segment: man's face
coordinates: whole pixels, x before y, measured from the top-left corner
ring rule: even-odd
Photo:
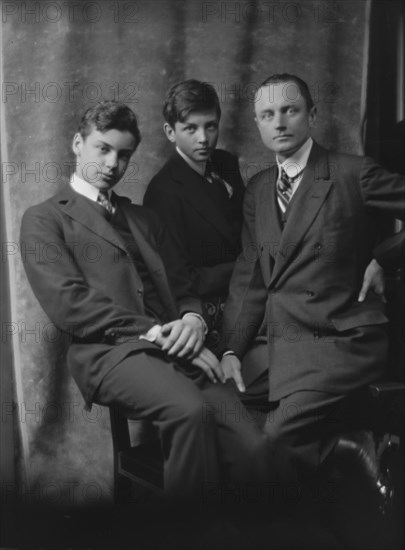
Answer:
[[[177,145],[178,148],[189,158],[197,163],[206,162],[215,148],[217,143],[219,131],[219,120],[215,109],[202,111],[194,111],[190,113],[184,122],[176,122],[173,129],[168,123],[164,123],[164,130],[169,140]]]
[[[79,132],[74,136],[73,143],[73,150],[76,156],[76,174],[96,188],[107,190],[113,187],[122,177],[128,165],[131,155],[136,150],[135,142],[135,138],[130,132],[113,129],[103,132],[98,131],[94,126],[92,131],[84,140]]]
[[[297,151],[303,145],[310,135],[310,129],[314,124],[316,117],[316,106],[308,112],[305,100],[295,82],[287,82],[286,83],[272,84],[263,87],[258,90],[255,106],[255,118],[263,143],[277,155],[278,159],[282,162]]]

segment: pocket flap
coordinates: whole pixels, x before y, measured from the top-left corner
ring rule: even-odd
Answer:
[[[370,325],[376,325],[388,323],[388,320],[386,316],[382,311],[378,310],[365,310],[361,311],[355,312],[352,311],[344,315],[341,315],[332,319],[331,320],[337,331],[344,331],[349,330],[353,328]]]

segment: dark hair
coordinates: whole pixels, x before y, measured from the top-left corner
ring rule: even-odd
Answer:
[[[215,109],[219,120],[221,113],[218,96],[213,86],[207,83],[192,79],[190,79],[178,83],[172,86],[168,91],[165,98],[163,109],[163,114],[166,121],[172,128],[177,121],[184,122],[188,115],[193,111],[197,111]]]
[[[282,73],[280,74],[274,74],[269,77],[265,79],[258,89],[273,84],[277,84],[290,82],[294,82],[298,87],[300,92],[306,103],[307,109],[309,112],[314,106],[314,102],[310,93],[309,88],[305,81],[298,76],[287,73]]]
[[[114,129],[121,131],[128,131],[134,136],[137,148],[141,140],[141,137],[135,113],[126,105],[113,100],[103,100],[96,103],[87,109],[83,115],[79,124],[78,131],[84,140],[89,135],[94,127],[101,132],[105,132],[109,130]]]

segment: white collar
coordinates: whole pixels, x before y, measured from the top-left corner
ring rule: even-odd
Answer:
[[[289,177],[293,178],[306,167],[311,150],[312,149],[313,141],[310,136],[307,140],[296,152],[281,163],[277,159],[277,163],[280,173],[280,167],[284,168],[283,169]]]
[[[75,172],[71,177],[70,184],[74,191],[87,198],[95,202],[97,202],[98,195],[100,190],[98,189],[83,179],[79,177]],[[107,191],[109,199],[111,199],[111,190]]]
[[[199,175],[204,176],[205,172],[206,162],[197,163],[195,162],[186,155],[176,146],[176,150],[178,153],[193,170],[199,174]]]

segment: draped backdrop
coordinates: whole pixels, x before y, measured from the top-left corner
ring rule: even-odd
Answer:
[[[163,133],[162,103],[166,89],[181,79],[194,78],[210,82],[216,87],[221,102],[222,114],[219,146],[238,154],[245,181],[273,160],[261,143],[253,118],[253,95],[261,81],[274,72],[292,72],[304,78],[309,84],[319,110],[315,138],[325,145],[356,153],[361,152],[360,133],[362,110],[365,98],[368,2],[364,0],[341,1],[307,0],[266,2],[254,1],[113,1],[65,1],[2,1],[3,30],[2,139],[2,198],[5,215],[2,268],[8,265],[10,314],[2,326],[3,343],[12,346],[12,360],[8,366],[13,377],[14,395],[2,396],[3,423],[14,421],[18,453],[17,476],[23,491],[49,502],[93,502],[110,498],[112,485],[112,451],[107,410],[96,406],[91,412],[83,410],[83,401],[66,368],[65,361],[67,338],[60,334],[45,315],[34,297],[24,274],[18,244],[21,216],[27,207],[44,200],[59,190],[70,175],[74,160],[70,145],[80,114],[85,107],[102,98],[114,98],[126,102],[138,116],[143,139],[118,190],[140,203],[148,181],[170,154],[170,147]]]

